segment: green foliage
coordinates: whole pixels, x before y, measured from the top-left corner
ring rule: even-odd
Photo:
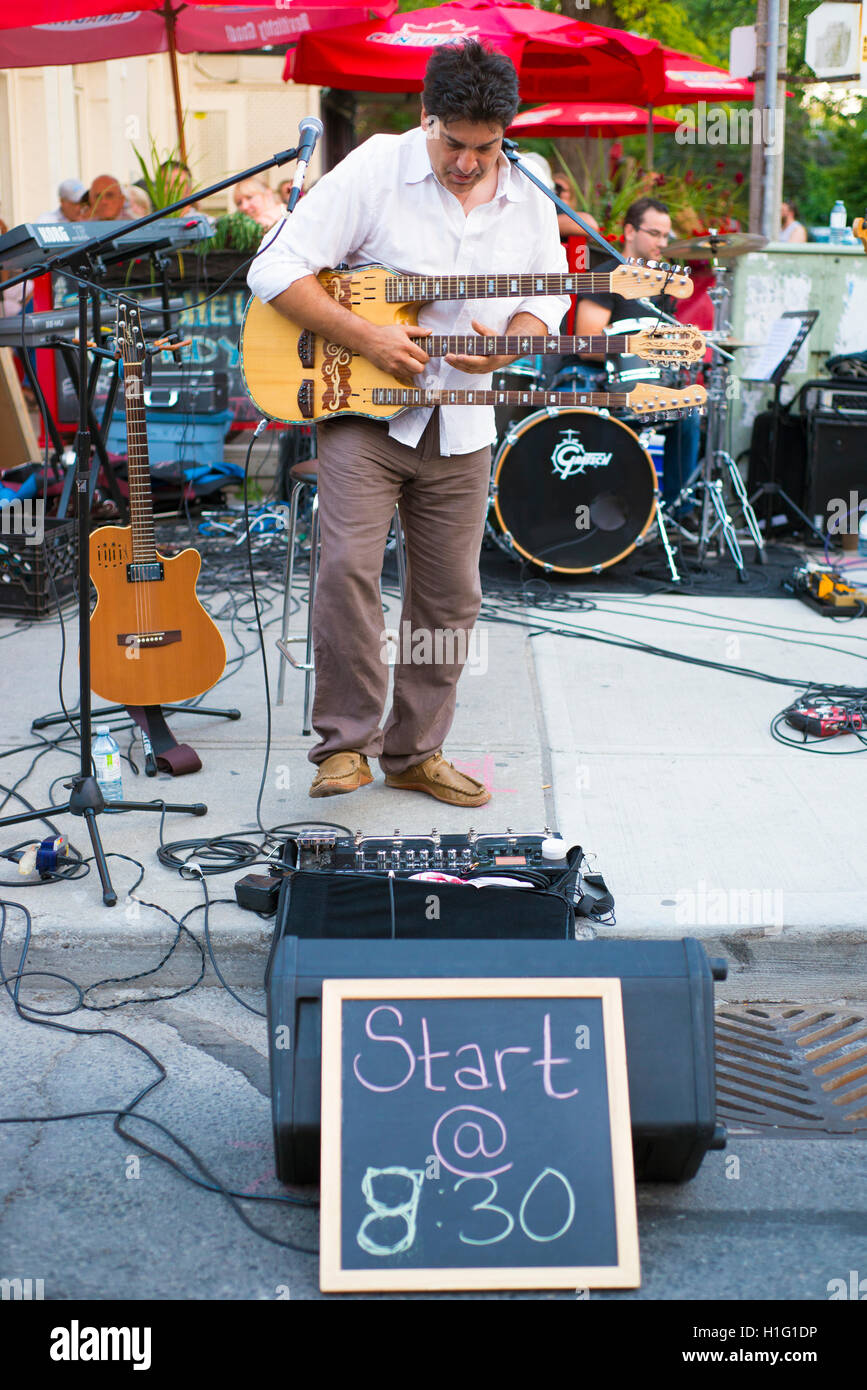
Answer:
[[[248,254],[257,250],[263,235],[262,227],[241,211],[222,216],[217,220],[213,236],[203,241],[195,243],[192,249],[199,255],[206,255],[217,251],[230,250]]]
[[[141,170],[143,180],[154,210],[162,209],[184,196],[186,182],[183,170],[173,166],[182,162],[178,145],[170,151],[159,151],[155,140],[151,135],[146,157],[134,146],[134,151]],[[182,211],[175,215],[184,215]]]
[[[864,216],[867,208],[867,112],[862,108],[855,116],[838,116],[825,123],[818,140],[814,136],[810,158],[806,161],[804,181],[799,192],[793,195],[798,204],[800,219],[807,224],[827,225],[831,208],[836,198],[843,198],[850,223],[855,216]]]

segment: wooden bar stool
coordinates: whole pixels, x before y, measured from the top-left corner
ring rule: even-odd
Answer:
[[[305,673],[303,720],[302,734],[312,733],[310,718],[312,702],[312,687],[314,670],[312,618],[319,560],[318,462],[315,458],[293,465],[288,471],[292,482],[281,636],[276,643],[280,658],[277,705],[284,703],[286,663]],[[302,501],[312,491],[307,625],[305,633],[290,633],[295,553],[299,513]],[[405,542],[398,508],[396,504],[392,529],[394,537],[400,599],[403,604],[406,587],[406,565]],[[291,649],[291,644],[305,642],[305,657],[303,661],[297,659]]]

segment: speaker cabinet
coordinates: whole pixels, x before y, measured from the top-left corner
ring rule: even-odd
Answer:
[[[773,411],[764,411],[757,415],[754,423],[749,458],[748,489],[751,495],[762,483],[776,482],[798,507],[803,508],[806,479],[807,457],[807,438],[806,421],[803,416],[781,411],[779,417],[775,468],[772,470]],[[758,504],[758,515],[770,522],[770,518],[790,514],[783,498],[762,499]],[[801,524],[792,513],[791,520],[797,524]]]
[[[618,977],[622,986],[635,1171],[637,1179],[683,1181],[695,1175],[707,1150],[725,1147],[725,1129],[716,1123],[713,1026],[713,980],[725,978],[725,961],[710,961],[697,940],[613,942],[564,940],[380,940],[301,938],[285,933],[285,920],[278,920],[266,977],[274,1142],[278,1178],[286,1183],[317,1184],[320,1171],[321,1019],[323,979],[357,978],[564,977]],[[274,1040],[289,1037],[290,1047],[279,1047]]]
[[[858,504],[862,501],[867,502],[867,419],[853,419],[816,412],[810,418],[808,434],[808,475],[805,511],[811,517],[840,515],[840,503],[845,503],[845,510],[856,508],[849,524],[857,529]]]

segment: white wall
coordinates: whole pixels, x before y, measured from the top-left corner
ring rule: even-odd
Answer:
[[[112,173],[126,183],[141,176],[133,146],[147,154],[152,135],[163,157],[178,145],[168,55],[159,55],[63,68],[12,69],[0,75],[0,214],[10,227],[32,219],[56,206],[56,189],[61,179],[76,176],[88,184],[99,174]],[[229,55],[179,55],[179,70],[188,155],[196,184],[214,182],[294,144],[300,118],[319,112],[319,90],[282,82],[283,57],[269,54]],[[230,189],[210,205],[213,211],[232,208]],[[286,172],[271,171],[270,180],[274,185]],[[311,174],[319,174],[317,153]]]

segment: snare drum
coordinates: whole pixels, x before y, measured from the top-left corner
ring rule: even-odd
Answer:
[[[535,413],[513,426],[494,458],[492,493],[494,513],[502,533],[496,539],[503,548],[549,571],[578,574],[598,571],[622,560],[640,543],[655,517],[657,501],[657,480],[653,462],[632,429],[618,420],[589,410],[567,409],[556,411],[546,409]]]
[[[537,355],[518,359],[494,373],[492,383],[494,391],[531,391],[544,390],[546,385],[543,358]],[[534,403],[527,406],[495,406],[496,437],[498,441],[503,439],[510,424],[523,419],[538,408]]]

